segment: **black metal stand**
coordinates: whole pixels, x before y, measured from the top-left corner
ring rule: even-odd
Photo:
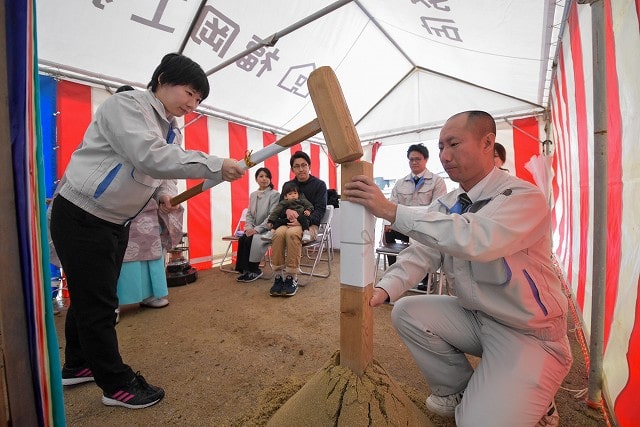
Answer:
[[[167,285],[170,287],[186,285],[197,280],[197,270],[190,265],[189,260],[189,247],[187,234],[185,233],[178,245],[169,251],[169,259],[166,266]]]

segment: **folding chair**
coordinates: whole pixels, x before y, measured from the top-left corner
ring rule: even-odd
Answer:
[[[246,216],[249,208],[245,208],[242,212],[240,218],[232,235],[222,237],[222,241],[228,241],[229,243],[222,259],[220,262],[220,270],[226,272],[237,273],[234,269],[230,268],[224,267],[225,262],[228,256],[231,266],[233,262],[233,256],[237,253],[233,251],[233,244],[239,240],[239,233],[244,229],[244,225],[246,221]]]
[[[319,227],[317,236],[315,240],[302,245],[302,257],[299,269],[299,273],[310,276],[309,282],[314,277],[319,277],[326,278],[330,276],[331,272],[331,264],[333,260],[333,249],[331,231],[331,225],[334,209],[334,205],[327,205],[325,213]],[[321,263],[326,263],[326,271],[317,272],[316,269]],[[307,285],[305,283],[300,285]]]
[[[381,238],[380,246],[376,249],[376,266],[374,274],[374,283],[377,283],[377,274],[378,274],[380,258],[384,256],[383,267],[383,272],[388,267],[386,255],[398,256],[400,252],[410,246],[410,243],[399,242],[386,243],[384,239],[384,233]],[[436,286],[437,288],[437,294],[442,295],[446,285],[448,287],[444,273],[440,269],[436,272],[430,274],[430,280],[433,291],[432,292],[436,292]],[[418,289],[416,288],[412,288],[407,291],[422,294],[432,293],[431,292]],[[449,290],[447,288],[447,294],[449,294]]]
[[[381,238],[380,246],[376,248],[376,266],[374,276],[374,283],[377,283],[377,275],[379,268],[380,257],[383,257],[383,270],[385,270],[388,266],[387,256],[396,256],[403,250],[409,247],[410,243],[399,242],[401,243],[394,242],[386,243],[384,239],[384,232]]]
[[[259,265],[263,271],[263,275],[260,278],[264,280],[270,280],[274,278],[275,272],[274,272],[271,260],[271,254],[272,250],[270,245],[266,252]],[[254,238],[261,238],[257,234]],[[269,269],[269,273],[267,273],[267,269]]]

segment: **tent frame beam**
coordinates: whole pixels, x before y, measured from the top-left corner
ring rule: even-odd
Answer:
[[[189,40],[191,34],[201,14],[203,9],[207,2],[207,0],[201,0],[201,2],[195,15],[194,15],[187,32],[184,37],[180,46],[178,53],[182,54]]]
[[[110,88],[116,88],[125,84],[140,88],[146,88],[146,85],[139,82],[133,82],[115,78],[92,72],[71,67],[45,60],[40,60],[39,73],[51,75],[57,78],[65,78]],[[196,111],[207,116],[228,121],[275,134],[284,134],[289,133],[291,129],[275,128],[271,125],[224,111],[202,103]],[[414,128],[391,131],[374,136],[360,135],[361,142],[366,143],[377,140],[434,130],[442,127],[442,123],[435,124],[425,124]],[[543,107],[536,104],[531,104],[535,111],[530,111],[504,115],[494,115],[495,121],[542,115],[546,111]],[[323,141],[317,137],[308,141],[318,144],[324,145]],[[394,86],[395,88],[411,74],[413,70]],[[357,125],[371,110],[355,123]],[[376,105],[385,100],[386,94]],[[444,77],[453,78],[445,75]]]
[[[324,16],[345,5],[352,2],[354,0],[339,0],[298,21],[282,30],[275,33],[254,46],[243,51],[205,72],[206,76],[209,76],[234,63],[240,59],[250,54],[263,47],[273,47],[277,42],[281,38]]]

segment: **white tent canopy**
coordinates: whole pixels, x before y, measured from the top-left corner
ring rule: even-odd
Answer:
[[[142,0],[133,2],[67,0],[63,2],[37,1],[39,65],[42,72],[113,87],[126,83],[145,88],[155,66],[167,52],[182,52],[200,64],[210,76],[211,94],[200,107],[203,113],[283,135],[313,119],[315,115],[306,87],[306,78],[313,69],[327,64],[336,71],[362,142],[404,143],[432,139],[443,122],[454,113],[475,108],[491,112],[497,119],[541,114],[547,106],[557,41],[564,12],[564,1],[479,0],[462,2],[458,0],[363,0],[330,2],[326,0],[287,1],[283,0],[197,1]],[[273,47],[262,47],[236,61],[230,60],[264,40],[277,42]]]

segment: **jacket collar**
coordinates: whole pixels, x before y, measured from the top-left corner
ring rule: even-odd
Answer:
[[[422,177],[426,180],[431,179],[433,179],[433,173],[427,169],[425,169],[422,174],[416,175],[418,178]],[[404,181],[413,181],[413,173],[411,173],[404,177]]]
[[[142,95],[149,103],[152,107],[162,119],[166,122],[168,126],[170,126],[175,129],[177,129],[177,122],[175,117],[172,117],[171,120],[167,119],[166,111],[162,103],[155,95],[150,89],[145,90],[147,91],[142,91]]]
[[[476,212],[480,209],[496,196],[502,192],[508,191],[509,180],[504,181],[504,172],[500,171],[495,167],[479,182],[472,188],[466,192],[473,203],[470,212]],[[441,204],[446,207],[448,212],[455,204],[460,194],[465,192],[460,186],[456,189],[438,199]]]

